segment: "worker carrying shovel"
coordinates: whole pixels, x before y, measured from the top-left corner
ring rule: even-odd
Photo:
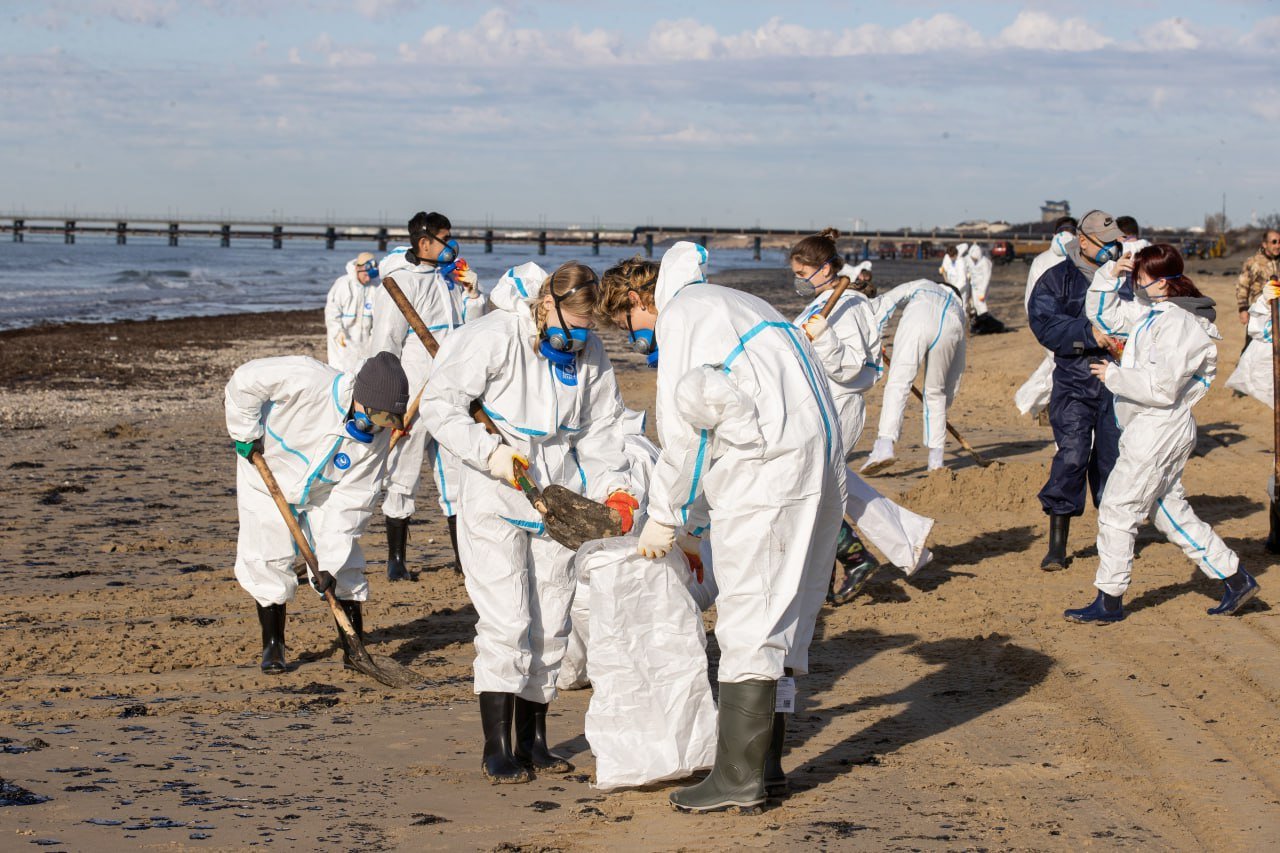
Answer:
[[[310,581],[321,594],[331,588],[357,635],[362,636],[361,602],[367,599],[368,585],[364,575],[365,559],[358,541],[370,518],[384,478],[391,428],[401,428],[408,403],[408,381],[397,357],[383,351],[363,363],[355,373],[343,373],[312,358],[299,356],[265,358],[248,362],[236,370],[225,389],[226,424],[237,453],[237,498],[239,529],[235,577],[255,600],[263,632],[262,672],[275,674],[286,672],[284,629],[287,603],[293,599],[299,582],[293,568],[297,553],[294,540],[263,479],[250,460],[257,452],[265,459],[317,557],[318,567]],[[348,641],[339,630],[345,665],[350,662]]]

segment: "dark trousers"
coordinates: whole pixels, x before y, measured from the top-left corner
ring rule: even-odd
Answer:
[[[1099,502],[1108,477],[1118,457],[1118,443],[1121,430],[1116,420],[1113,395],[1104,389],[1102,395],[1096,398],[1080,398],[1070,389],[1060,390],[1059,383],[1055,382],[1049,406],[1049,418],[1057,445],[1057,451],[1052,462],[1048,481],[1038,495],[1045,513],[1053,515],[1080,516],[1084,510],[1087,486],[1091,488],[1095,507]]]

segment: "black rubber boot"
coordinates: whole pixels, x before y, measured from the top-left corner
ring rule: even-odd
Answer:
[[[262,632],[263,651],[260,665],[263,673],[270,674],[279,674],[287,672],[284,635],[286,612],[286,605],[282,604],[265,606],[258,604],[257,610]]]
[[[568,773],[574,769],[572,764],[562,757],[551,752],[546,743],[546,717],[548,705],[544,703],[536,703],[516,696],[514,702],[514,723],[515,741],[513,755],[520,763],[535,770],[553,773]]]
[[[485,740],[482,764],[482,773],[495,784],[529,782],[532,778],[531,772],[517,761],[512,753],[511,732],[515,695],[510,693],[482,692],[479,696],[482,725]]]
[[[1269,518],[1270,518],[1269,535],[1265,547],[1268,552],[1274,554],[1280,554],[1280,503],[1271,500]]]
[[[842,521],[838,536],[836,557],[837,561],[834,567],[827,598],[828,603],[840,605],[853,600],[879,565],[878,561],[867,550],[857,533],[847,521]],[[843,567],[843,579],[839,576]]]
[[[388,546],[387,575],[389,581],[409,580],[410,576],[405,563],[409,521],[409,517],[403,518],[385,517]]]
[[[1043,571],[1060,571],[1066,569],[1068,561],[1066,551],[1071,517],[1066,515],[1050,515],[1050,541],[1048,550],[1040,566]]]
[[[454,556],[454,571],[458,573],[462,573],[462,564],[458,546],[457,519],[456,515],[446,517],[450,540]]]
[[[361,602],[352,600],[339,600],[339,604],[354,628],[357,636],[363,644],[364,640]],[[343,651],[342,663],[345,669],[355,670],[350,655],[350,646],[345,633],[338,626],[338,638]]]
[[[773,722],[770,742],[764,768],[764,785],[766,794],[771,797],[785,796],[789,788],[787,778],[781,764],[781,758],[785,743],[787,714],[780,712],[775,712]]]
[[[710,774],[698,784],[675,791],[669,797],[676,809],[699,812],[723,810],[731,807],[754,808],[765,801],[764,768],[772,740],[777,682],[772,680],[750,680],[736,683],[720,683],[717,748],[714,765]]]

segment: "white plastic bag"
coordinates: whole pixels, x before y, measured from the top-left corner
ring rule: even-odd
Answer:
[[[595,787],[605,790],[681,778],[713,764],[716,744],[716,712],[708,676],[705,635],[700,610],[688,590],[690,572],[678,548],[659,561],[636,555],[637,540],[634,536],[587,542],[577,553],[578,575],[589,584],[590,594],[587,667],[593,693],[585,719],[585,733],[596,760]]]

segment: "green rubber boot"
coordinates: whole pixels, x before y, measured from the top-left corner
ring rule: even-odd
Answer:
[[[764,769],[772,738],[777,684],[775,680],[751,680],[737,683],[720,683],[718,722],[719,732],[714,766],[710,774],[698,784],[675,791],[670,796],[671,803],[679,810],[694,812],[716,811],[733,807],[752,808],[765,802]]]
[[[767,796],[776,797],[784,796],[789,790],[788,781],[781,763],[781,758],[785,743],[787,714],[780,712],[776,712],[773,719],[769,749],[766,759],[764,770],[764,785]]]

